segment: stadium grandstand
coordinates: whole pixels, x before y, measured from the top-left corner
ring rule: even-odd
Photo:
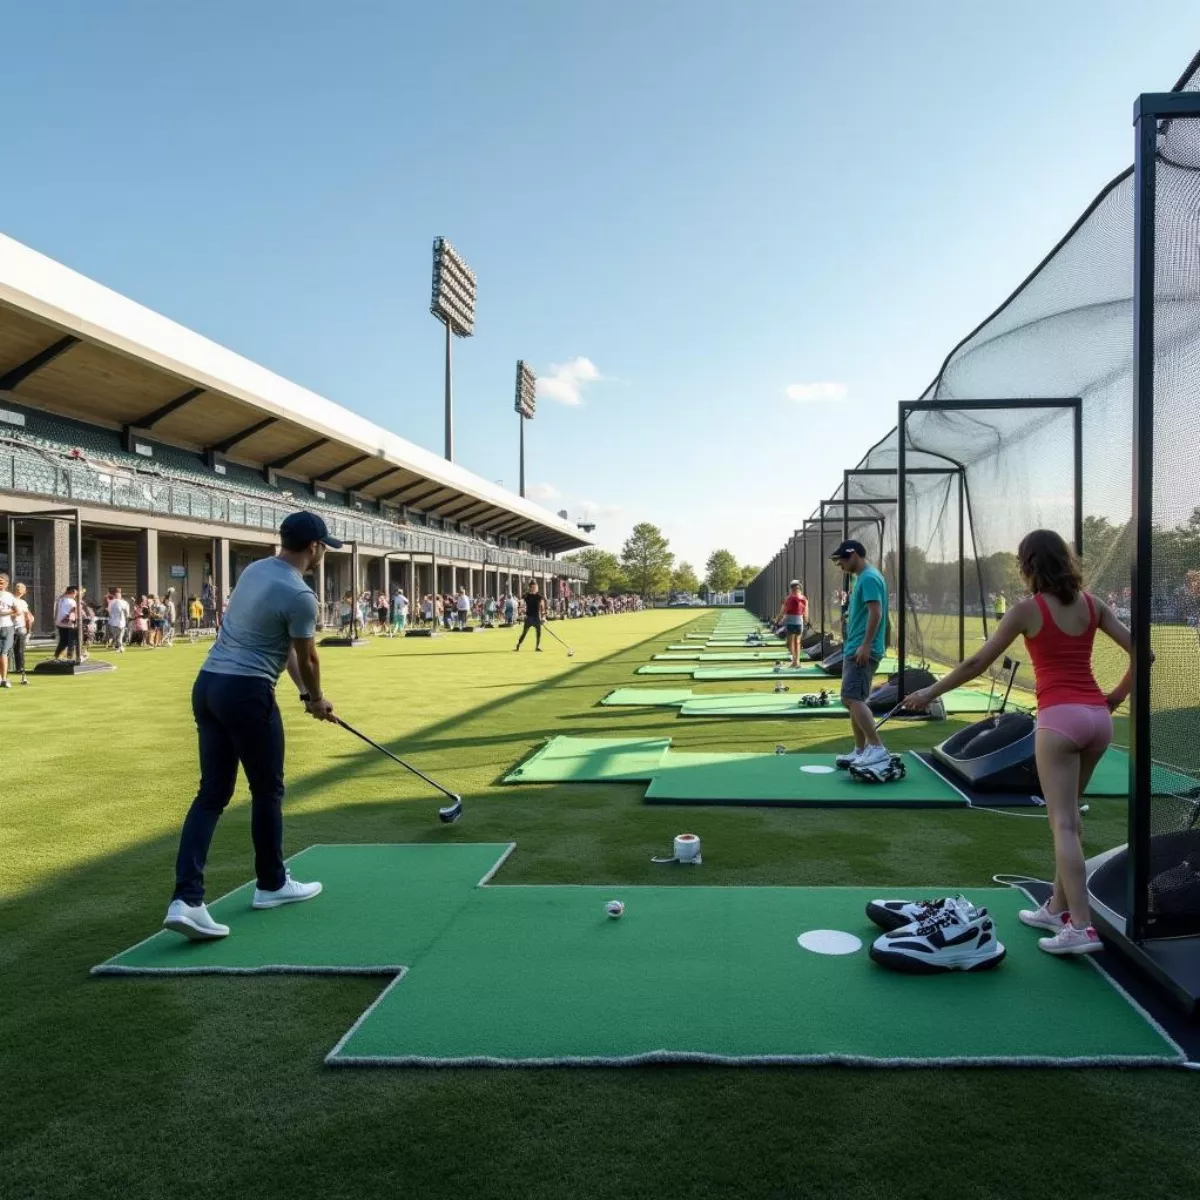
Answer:
[[[80,582],[96,599],[113,586],[129,594],[204,596],[217,614],[246,564],[275,552],[278,527],[288,512],[304,508],[319,512],[347,548],[328,556],[313,584],[325,612],[348,590],[404,588],[410,597],[465,588],[473,596],[496,596],[536,578],[548,595],[559,596],[587,577],[583,569],[556,556],[591,544],[576,526],[7,238],[0,235],[0,520],[0,564],[29,584],[38,633],[50,631],[55,598],[71,582]],[[70,522],[60,514],[76,510],[82,523],[82,563],[76,562]],[[352,579],[353,547],[358,549],[359,579]]]

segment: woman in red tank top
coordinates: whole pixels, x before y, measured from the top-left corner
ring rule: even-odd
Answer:
[[[1131,667],[1113,691],[1106,696],[1095,681],[1091,665],[1094,638],[1098,628],[1129,654],[1132,635],[1105,604],[1082,590],[1081,570],[1073,552],[1056,532],[1038,529],[1024,537],[1017,552],[1020,569],[1032,595],[1011,608],[984,646],[937,683],[906,698],[906,707],[922,711],[937,697],[984,673],[1022,634],[1035,671],[1037,702],[1036,760],[1054,840],[1056,868],[1052,897],[1037,909],[1020,912],[1022,922],[1053,934],[1038,941],[1042,949],[1059,956],[1093,953],[1102,947],[1091,922],[1081,838],[1080,801],[1094,770],[1112,739],[1111,712],[1123,702],[1131,689]]]

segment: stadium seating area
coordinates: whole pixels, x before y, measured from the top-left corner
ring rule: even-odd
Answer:
[[[151,457],[125,451],[119,432],[15,404],[6,398],[4,408],[22,414],[25,425],[0,425],[0,489],[129,510],[231,524],[254,529],[276,529],[286,514],[301,505],[323,515],[335,536],[375,549],[420,553],[530,572],[550,571],[569,577],[586,578],[586,573],[574,565],[526,551],[505,539],[430,526],[436,519],[412,510],[383,511],[370,501],[350,503],[349,496],[329,488],[323,500],[312,495],[304,483],[271,487],[255,469],[226,461],[223,475],[212,471],[198,454],[151,440]]]

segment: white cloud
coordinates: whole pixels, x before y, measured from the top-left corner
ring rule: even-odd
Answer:
[[[552,364],[547,373],[538,377],[536,389],[538,396],[552,400],[569,407],[581,406],[584,402],[582,392],[584,387],[601,379],[600,371],[590,359],[580,356],[561,364]]]
[[[560,490],[550,483],[544,482],[530,485],[527,489],[527,494],[530,499],[546,501],[553,501],[561,498],[562,494]]]
[[[604,516],[609,517],[617,515],[623,511],[620,505],[602,505],[592,500],[585,499],[578,501],[578,507],[588,516]]]
[[[848,393],[848,387],[844,382],[825,381],[790,384],[785,390],[786,397],[795,402],[826,401],[840,401],[845,399]]]

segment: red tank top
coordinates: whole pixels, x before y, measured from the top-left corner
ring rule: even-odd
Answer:
[[[1091,666],[1092,650],[1099,619],[1092,597],[1083,592],[1090,616],[1089,625],[1083,633],[1076,635],[1065,634],[1055,623],[1049,607],[1041,593],[1034,596],[1042,616],[1042,628],[1036,636],[1024,639],[1035,671],[1037,703],[1040,708],[1069,704],[1101,707],[1106,704],[1105,697],[1095,680]]]
[[[803,617],[806,613],[807,604],[806,599],[802,594],[794,594],[790,593],[785,597],[784,604],[784,611],[786,615]]]

